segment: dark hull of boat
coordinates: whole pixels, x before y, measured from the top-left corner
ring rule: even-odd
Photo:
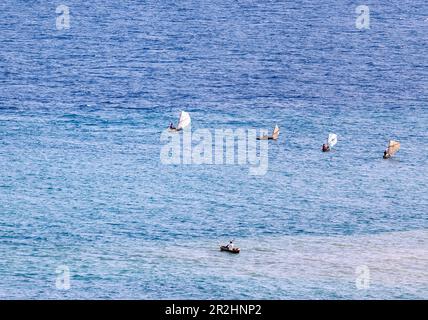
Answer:
[[[257,137],[256,140],[278,140],[272,137],[262,136],[264,137]]]
[[[226,246],[220,246],[220,250],[222,251],[226,251],[231,253],[236,254],[240,253],[240,249],[239,248],[235,248],[231,250]]]

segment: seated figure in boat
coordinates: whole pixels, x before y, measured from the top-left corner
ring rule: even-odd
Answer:
[[[176,129],[173,124],[174,123],[170,122],[169,127],[170,130],[176,130]]]
[[[385,150],[383,156],[384,159],[387,159],[391,157],[391,155],[386,151],[388,150]]]
[[[331,150],[330,149],[329,145],[325,143],[324,145],[323,143],[322,150],[323,152],[327,152]]]
[[[229,250],[233,250],[234,247],[232,239],[227,246]]]

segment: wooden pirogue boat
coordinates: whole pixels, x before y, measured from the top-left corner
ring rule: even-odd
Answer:
[[[225,251],[236,254],[240,253],[240,248],[233,248],[231,249],[227,246],[220,246],[220,249],[221,251]]]

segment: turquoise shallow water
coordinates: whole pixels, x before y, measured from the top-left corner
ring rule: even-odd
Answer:
[[[427,137],[428,112],[427,5],[422,1],[393,2],[388,5],[368,4],[372,9],[371,30],[356,30],[354,3],[331,1],[324,7],[306,0],[300,4],[273,1],[262,4],[254,2],[149,2],[127,1],[117,4],[70,2],[71,28],[65,32],[55,30],[55,3],[49,1],[21,2],[4,1],[0,6],[0,49],[0,298],[105,298],[109,299],[224,298],[316,299],[389,298],[428,298],[427,251]],[[269,166],[266,175],[250,176],[246,165],[164,165],[160,160],[160,136],[169,121],[175,121],[181,109],[191,112],[193,129],[226,129],[271,128],[277,122],[282,129],[279,141],[269,144]],[[64,291],[55,288],[56,267],[66,264],[71,272],[71,289]],[[389,138],[399,139],[403,147],[392,160],[384,161],[381,156]],[[370,271],[370,288],[357,290],[355,268],[366,265]],[[239,257],[220,253],[217,246],[233,237],[243,250]],[[333,153],[323,154],[319,150],[328,132],[336,131],[340,140]]]

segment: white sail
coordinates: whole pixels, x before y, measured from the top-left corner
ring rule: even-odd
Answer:
[[[328,145],[331,147],[335,146],[337,143],[337,135],[332,133],[330,133],[328,137]]]
[[[280,131],[279,127],[278,126],[277,124],[274,129],[272,137],[274,140],[278,139]]]
[[[400,142],[392,140],[390,140],[388,144],[387,153],[391,155],[391,156],[395,154],[400,148]]]
[[[191,119],[189,113],[185,112],[186,111],[181,111],[178,125],[177,126],[177,130],[179,130],[183,129],[189,125],[190,125],[191,121]]]

